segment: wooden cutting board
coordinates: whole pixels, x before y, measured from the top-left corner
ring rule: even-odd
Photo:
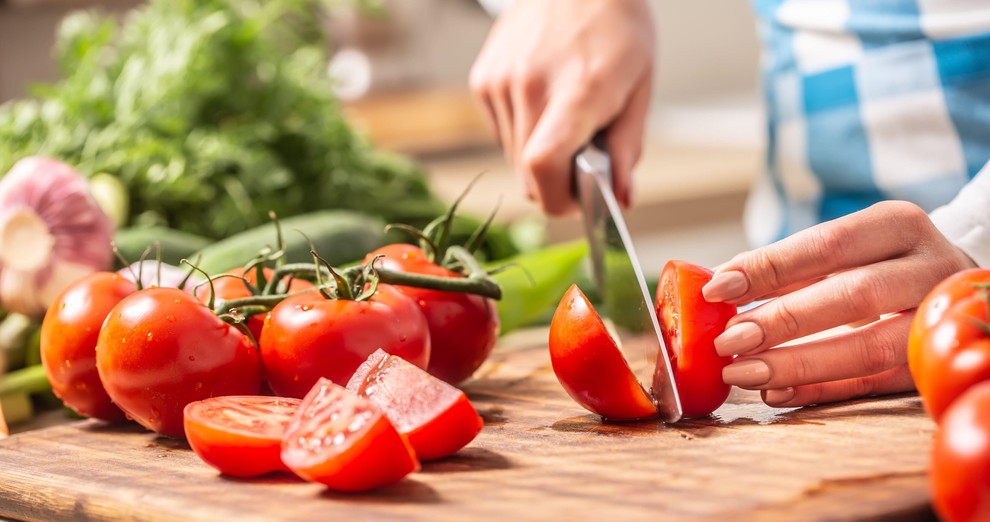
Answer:
[[[466,389],[487,424],[476,441],[453,457],[423,465],[422,471],[387,489],[360,495],[337,494],[282,474],[250,480],[227,479],[199,461],[184,442],[159,437],[131,426],[110,426],[85,420],[19,434],[0,442],[0,516],[32,520],[103,519],[126,520],[362,520],[371,519],[480,520],[696,520],[932,520],[925,472],[933,424],[924,414],[917,396],[899,396],[795,410],[774,410],[763,405],[753,393],[737,393],[713,417],[667,426],[654,422],[619,425],[605,424],[573,403],[562,390],[550,370],[544,334],[505,341]]]

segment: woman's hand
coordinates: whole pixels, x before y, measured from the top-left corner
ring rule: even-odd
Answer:
[[[741,356],[723,370],[724,382],[748,389],[760,389],[766,404],[782,408],[837,401],[858,397],[909,391],[915,389],[907,366],[908,332],[915,308],[936,283],[953,273],[976,265],[941,235],[921,208],[909,203],[889,201],[806,230],[766,247],[741,254],[720,267],[704,290],[705,299],[742,305],[764,299],[770,300],[733,318],[725,332],[714,341],[719,354]],[[855,324],[864,325],[836,335],[780,346],[784,343],[838,326]]]
[[[498,18],[470,74],[470,86],[486,108],[505,153],[521,180],[527,196],[538,201],[545,212],[556,215],[572,211],[576,205],[571,191],[572,157],[599,130],[608,127],[607,145],[612,157],[613,187],[619,201],[628,207],[631,199],[631,171],[640,156],[649,101],[654,49],[654,34],[648,4],[643,0],[580,1],[566,0],[527,0],[516,2]]]

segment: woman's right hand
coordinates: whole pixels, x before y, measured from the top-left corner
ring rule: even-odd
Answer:
[[[498,18],[471,72],[470,86],[486,108],[503,150],[520,178],[527,197],[537,201],[545,212],[556,216],[576,209],[571,191],[572,157],[599,130],[608,127],[607,146],[612,157],[613,187],[619,202],[628,207],[631,202],[631,172],[640,155],[649,102],[654,50],[654,33],[649,8],[645,0],[574,1],[570,0],[518,0]]]

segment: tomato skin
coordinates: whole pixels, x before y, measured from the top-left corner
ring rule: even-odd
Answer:
[[[732,361],[732,357],[722,357],[717,354],[713,340],[724,331],[727,323],[737,312],[736,306],[725,303],[709,303],[703,298],[702,289],[714,274],[706,268],[685,261],[673,260],[666,263],[661,275],[655,303],[662,334],[669,353],[685,418],[701,417],[710,414],[723,404],[729,395],[731,387],[723,382],[722,369]]]
[[[497,341],[499,329],[499,321],[495,302],[491,299],[475,295],[403,286],[396,287],[418,304],[429,325],[431,340],[431,352],[428,368],[429,373],[455,386],[469,378],[488,357]],[[383,256],[376,265],[394,271],[443,277],[464,277],[457,273],[431,262],[421,248],[408,244],[392,244],[381,248],[366,256],[366,262],[377,256]]]
[[[549,333],[549,348],[552,367],[563,388],[574,400],[587,409],[609,420],[618,421],[644,419],[656,417],[658,413],[654,402],[637,380],[599,315],[577,285],[572,285],[565,293],[552,318]]]
[[[110,312],[99,335],[96,360],[98,372],[111,399],[129,416],[147,428],[167,436],[183,437],[183,409],[188,403],[216,396],[233,395],[258,395],[261,381],[261,369],[257,349],[244,334],[224,322],[194,296],[181,290],[170,288],[150,288],[135,293],[125,298]]]
[[[244,298],[251,297],[253,293],[242,278],[252,285],[257,285],[257,271],[252,269],[245,272],[244,267],[228,270],[224,274],[236,277],[215,277],[212,283],[215,299],[229,301]],[[256,342],[259,341],[264,322],[265,314],[254,314],[247,319],[246,324]],[[314,284],[302,279],[292,279],[287,290],[290,293],[312,288]],[[210,294],[210,285],[204,284],[196,288],[196,294],[205,305],[209,302]],[[263,271],[266,281],[274,275],[274,270],[264,266]]]
[[[101,328],[109,312],[124,298],[137,291],[137,285],[118,274],[110,272],[95,272],[69,285],[55,300],[47,311],[41,326],[41,360],[53,391],[69,407],[81,415],[111,422],[123,421],[125,417],[123,412],[112,402],[101,381],[96,366],[96,345]]]
[[[357,370],[346,385],[348,390],[368,399],[382,410],[401,434],[406,436],[418,459],[422,461],[442,458],[453,454],[468,444],[480,433],[484,423],[464,392],[398,357],[392,356],[378,349]]]
[[[237,477],[253,477],[277,471],[290,471],[281,460],[281,443],[285,430],[301,403],[298,399],[260,396],[226,396],[207,399],[190,403],[183,410],[184,430],[191,448],[205,462],[225,475]]]
[[[933,443],[930,478],[935,509],[942,519],[951,522],[962,522],[990,520],[990,382],[983,382],[971,388],[959,397],[945,412]]]
[[[410,473],[418,470],[420,466],[411,447],[380,410],[369,401],[324,378],[320,378],[303,400],[297,412],[287,429],[283,441],[281,455],[282,460],[291,470],[304,479],[321,483],[332,489],[345,492],[360,492],[378,488],[397,482]]]
[[[990,337],[986,330],[989,318],[985,292],[973,285],[990,283],[990,270],[970,269],[950,276],[934,287],[920,304],[913,319],[909,339],[909,367],[926,410],[936,422],[940,422],[943,413],[955,399],[971,386],[990,379]]]
[[[374,296],[365,301],[327,299],[318,292],[311,292],[288,298],[276,305],[267,316],[261,337],[260,351],[268,382],[276,395],[301,398],[323,377],[344,385],[362,362],[379,347],[422,368],[428,365],[431,343],[427,323],[416,304],[394,287],[380,284]]]

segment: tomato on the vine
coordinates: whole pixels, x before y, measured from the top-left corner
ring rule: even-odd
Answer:
[[[950,276],[934,287],[917,308],[909,336],[908,355],[909,367],[926,410],[938,423],[943,413],[956,398],[973,385],[990,379],[990,316],[987,311],[990,297],[990,269],[970,269]]]
[[[933,443],[930,478],[934,505],[940,516],[950,522],[961,522],[990,520],[990,382],[983,382],[974,386],[958,397],[944,413]]]
[[[53,391],[69,407],[81,415],[112,422],[124,420],[124,413],[112,402],[101,381],[96,366],[96,350],[99,333],[108,314],[121,300],[137,291],[137,285],[120,274],[109,272],[96,272],[69,285],[53,302],[47,311],[42,324],[40,335],[41,360]]]
[[[428,368],[429,373],[455,386],[470,377],[486,359],[497,341],[499,329],[499,322],[495,302],[491,299],[476,295],[405,286],[396,287],[417,303],[428,323],[431,340],[431,352]],[[368,254],[366,262],[380,256],[377,266],[394,271],[442,277],[464,277],[459,274],[433,262],[421,248],[407,244],[391,244]]]
[[[331,489],[349,492],[366,491],[397,482],[410,473],[419,469],[419,463],[411,447],[381,411],[367,399],[356,395],[324,378],[320,378],[306,396],[286,430],[281,451],[281,459],[291,470],[304,479],[322,483]]]
[[[323,377],[341,385],[346,384],[357,368],[371,353],[380,348],[393,355],[397,355],[422,368],[426,368],[430,354],[430,339],[427,322],[416,303],[392,286],[379,283],[374,294],[367,300],[331,299],[316,291],[287,298],[275,306],[266,318],[261,337],[260,351],[268,383],[276,395],[301,398]]]
[[[229,301],[250,297],[254,295],[248,285],[258,285],[257,270],[251,269],[246,271],[243,267],[229,270],[222,276],[214,277],[212,281],[212,290],[215,299]],[[246,325],[256,341],[259,341],[264,322],[265,314],[254,314],[247,318]],[[306,280],[293,278],[284,292],[290,293],[312,288],[313,284]],[[196,294],[204,304],[209,303],[211,295],[211,286],[204,284],[196,288]],[[263,274],[267,282],[274,274],[274,270],[269,267],[263,267]]]
[[[565,294],[552,317],[549,334],[549,350],[553,370],[564,389],[574,400],[587,409],[609,420],[631,420],[651,418],[658,415],[656,405],[640,384],[599,315],[577,285],[572,285]]]
[[[282,440],[287,427],[301,403],[300,399],[262,396],[223,396],[192,402],[185,406],[183,414],[185,435],[192,450],[205,462],[224,474],[237,477],[253,477],[276,471],[289,471],[280,458]]]
[[[737,312],[736,306],[725,303],[709,303],[703,298],[702,289],[714,274],[706,268],[685,261],[673,260],[667,263],[662,271],[657,291],[655,305],[663,337],[668,350],[685,418],[700,417],[710,414],[726,401],[731,387],[722,381],[722,369],[731,362],[732,358],[719,356],[715,350],[714,339],[724,331],[727,323]]]
[[[136,292],[120,301],[109,314],[98,338],[96,361],[98,372],[109,396],[123,411],[140,424],[161,434],[178,437],[183,436],[183,408],[189,403],[215,396],[232,395],[257,395],[261,384],[261,368],[257,349],[241,331],[224,321],[194,296],[181,290],[170,288],[151,288]]]
[[[400,433],[407,437],[419,460],[433,460],[453,454],[473,440],[483,428],[483,421],[463,391],[433,376],[399,357],[390,355],[378,349],[357,370],[347,384],[348,390],[367,398],[381,409]]]

